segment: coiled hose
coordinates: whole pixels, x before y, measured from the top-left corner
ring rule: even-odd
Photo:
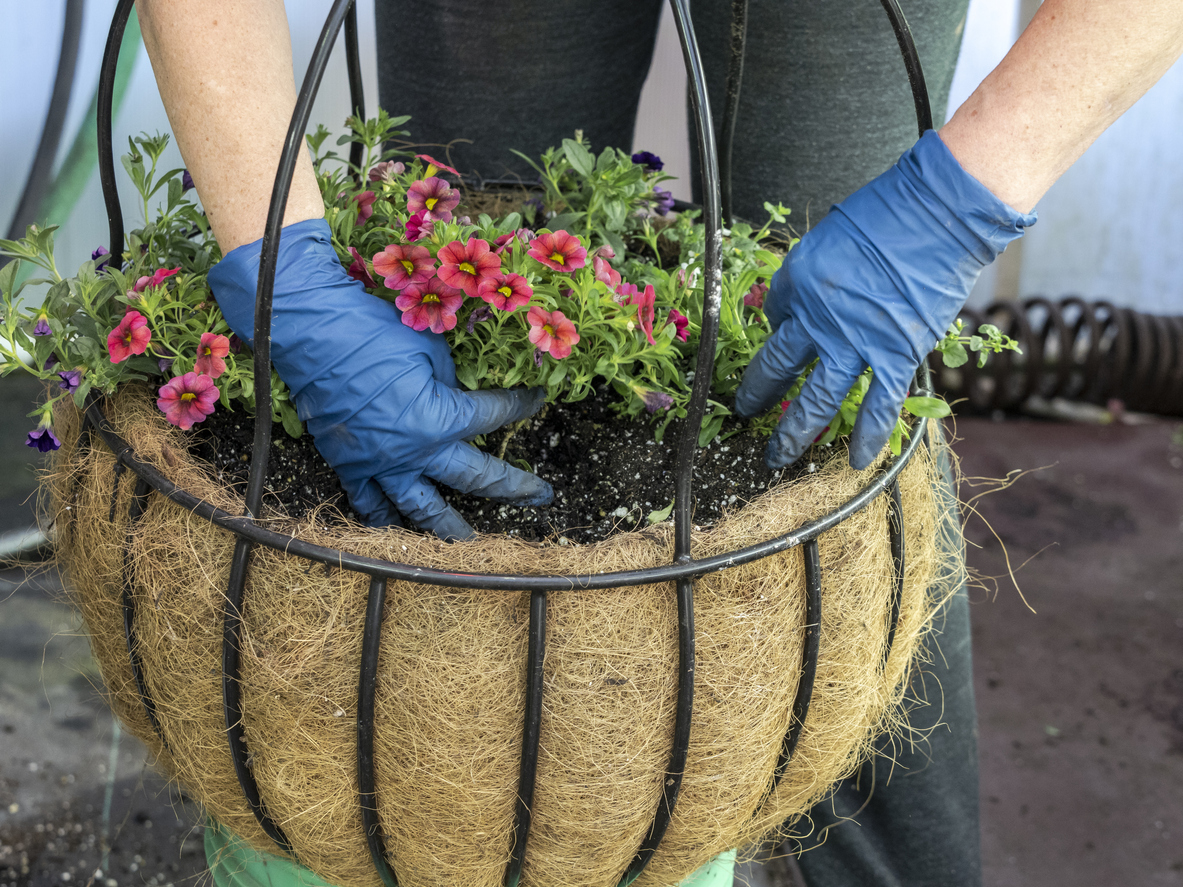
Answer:
[[[989,412],[997,410],[1018,410],[1030,397],[1057,398],[1105,405],[1116,398],[1129,410],[1183,417],[1183,317],[1145,314],[1104,301],[1088,302],[1075,296],[1054,301],[1039,297],[1013,302],[994,302],[983,310],[963,309],[960,315],[967,333],[976,332],[981,323],[992,323],[1019,343],[1022,353],[1006,352],[991,355],[985,367],[978,368],[974,359],[958,369],[949,369],[934,360],[936,387],[949,401],[960,400],[959,412]]]

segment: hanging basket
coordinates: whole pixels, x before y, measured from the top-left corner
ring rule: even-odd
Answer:
[[[687,762],[676,811],[639,884],[674,884],[722,850],[750,842],[807,809],[862,760],[874,736],[897,723],[903,686],[933,612],[960,574],[937,541],[944,507],[933,459],[923,447],[899,476],[907,566],[897,578],[890,546],[890,497],[882,496],[820,536],[821,628],[809,712],[779,781],[786,735],[793,732],[809,626],[804,559],[794,548],[695,581],[696,688]],[[261,849],[276,850],[244,797],[226,746],[222,691],[222,617],[235,536],[116,470],[116,455],[72,411],[56,419],[63,443],[49,478],[58,554],[85,622],[116,714],[158,757],[160,767],[217,818]],[[389,860],[401,885],[500,885],[513,852],[526,700],[531,593],[396,582],[387,585],[376,674],[373,731],[374,808]],[[647,835],[670,757],[679,679],[678,613],[669,583],[550,593],[547,613],[537,774],[522,884],[614,886]],[[240,673],[244,737],[261,800],[303,864],[341,885],[378,885],[358,805],[358,668],[367,616],[367,577],[282,552],[257,548],[245,588]],[[673,545],[668,525],[584,546],[537,545],[494,536],[451,545],[402,530],[292,522],[267,514],[260,522],[307,541],[378,558],[461,572],[592,574],[668,564]],[[815,520],[853,496],[873,472],[854,472],[836,457],[817,473],[778,487],[695,536],[695,550],[707,557]],[[144,390],[129,390],[103,405],[112,430],[166,479],[230,514],[242,514],[243,501],[189,456],[183,434],[165,422]],[[894,639],[889,639],[898,577],[903,579]]]

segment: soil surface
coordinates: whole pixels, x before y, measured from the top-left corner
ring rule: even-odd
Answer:
[[[541,476],[555,487],[555,501],[551,506],[524,508],[443,489],[444,496],[479,532],[502,533],[534,541],[590,542],[647,525],[668,509],[673,500],[675,451],[681,423],[672,423],[660,443],[655,440],[655,425],[644,418],[627,421],[612,411],[610,394],[571,404],[551,404],[536,417],[486,436],[482,449]],[[747,431],[744,422],[732,418],[708,447],[698,450],[693,484],[695,524],[708,526],[782,480],[782,472],[771,472],[762,461],[767,438]],[[314,447],[310,434],[293,440],[278,425],[274,428],[267,488],[268,501],[296,519],[325,504],[350,513],[336,476]],[[195,430],[195,455],[213,465],[221,482],[245,486],[253,437],[253,422],[247,415],[219,410]],[[803,459],[796,470],[811,471],[811,462]]]

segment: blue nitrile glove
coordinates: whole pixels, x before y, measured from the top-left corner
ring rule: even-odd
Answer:
[[[526,505],[547,504],[554,498],[547,482],[482,452],[464,441],[535,413],[543,403],[542,389],[464,392],[458,388],[451,352],[443,336],[405,326],[395,305],[366,293],[361,283],[348,277],[332,246],[326,221],[319,219],[295,223],[282,230],[274,291],[272,333],[272,358],[322,456],[334,467],[354,509],[372,526],[398,525],[400,514],[447,540],[471,537],[473,530],[442,498],[428,478],[465,492]],[[235,249],[210,271],[208,281],[231,328],[251,345],[261,240]]]
[[[961,167],[935,131],[929,131],[887,171],[839,204],[791,250],[772,281],[763,306],[774,332],[747,368],[735,399],[739,414],[750,417],[775,405],[814,358],[821,360],[777,426],[765,452],[768,466],[779,469],[799,457],[831,421],[852,384],[868,365],[874,377],[861,406],[850,444],[850,464],[859,470],[869,465],[889,438],[917,367],[946,333],[982,269],[1037,219],[1035,213],[1023,214],[1006,205]]]

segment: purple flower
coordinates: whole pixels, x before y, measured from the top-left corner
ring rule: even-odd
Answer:
[[[182,175],[182,194],[195,187],[194,182],[190,173],[187,169],[184,169]]]
[[[52,335],[52,331],[47,322],[46,318],[42,315],[37,321],[32,334],[39,337],[44,337]]]
[[[535,348],[534,355],[534,361],[537,367],[541,367],[543,363],[543,352],[539,348]]]
[[[163,373],[167,373],[171,368],[175,358],[159,358],[157,362],[159,370]]]
[[[674,208],[675,200],[671,192],[658,188],[654,188],[654,194],[656,201],[654,208],[655,212],[659,215],[664,216]]]
[[[655,172],[662,170],[664,165],[660,157],[648,151],[643,151],[633,154],[631,158],[633,163],[644,166],[647,170]]]
[[[55,356],[51,354],[44,363],[43,368],[44,371],[48,371],[54,367],[58,363],[58,359]]]
[[[32,448],[36,448],[39,452],[44,453],[59,449],[61,443],[54,433],[51,427],[44,425],[28,433],[26,441],[26,445]]]
[[[471,334],[474,332],[475,326],[478,323],[487,321],[493,317],[493,313],[490,307],[486,305],[475,309],[469,315],[466,326],[467,332]]]
[[[109,252],[107,248],[103,246],[98,246],[91,254],[91,260],[97,262],[101,257],[109,255]]]
[[[395,176],[405,173],[405,165],[401,162],[391,161],[389,160],[380,162],[370,169],[368,176],[369,181],[374,182],[384,181],[389,182],[393,182]]]
[[[59,371],[57,374],[60,378],[59,388],[67,392],[73,392],[79,387],[82,374],[80,370],[71,370],[67,371]]]
[[[243,350],[243,342],[236,334],[232,334],[229,338],[229,347],[230,353],[237,355]]]
[[[669,394],[639,386],[633,386],[635,391],[641,398],[648,413],[652,414],[662,410],[666,410],[673,405],[673,398]]]

